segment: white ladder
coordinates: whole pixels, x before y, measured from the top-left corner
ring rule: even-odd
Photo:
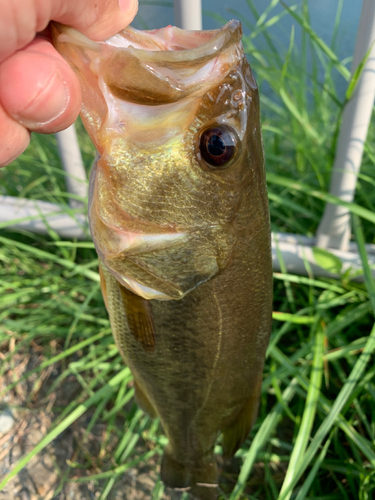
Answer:
[[[370,51],[354,95],[345,108],[337,144],[337,150],[331,178],[330,193],[340,199],[349,202],[353,200],[365,142],[372,113],[375,95],[375,0],[363,0],[360,22],[357,35],[352,67],[352,74],[366,55]],[[314,247],[325,249],[340,259],[342,263],[342,273],[349,268],[361,270],[361,262],[355,243],[350,243],[351,227],[350,213],[344,206],[327,203],[315,237],[311,238],[296,234],[272,233],[273,270],[279,271],[281,258],[288,272],[305,275],[309,267],[315,276],[332,276],[336,275],[318,264]],[[70,215],[61,207],[50,203],[7,196],[0,196],[0,222],[12,222],[8,227],[15,229],[25,229],[38,233],[47,234],[47,225],[64,238],[88,239],[86,216],[83,212],[83,204],[72,199],[69,204],[71,209],[82,209],[82,213]],[[74,125],[57,134],[60,157],[66,174],[67,191],[84,199],[87,195],[87,180]],[[202,15],[201,0],[174,0],[176,25],[184,29],[195,30],[202,30]],[[366,245],[370,265],[375,266],[375,245]],[[375,277],[375,267],[373,271]]]

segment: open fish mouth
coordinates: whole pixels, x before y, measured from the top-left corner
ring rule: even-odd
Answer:
[[[202,89],[207,88],[213,83],[221,79],[241,57],[238,47],[242,36],[242,29],[239,21],[232,20],[220,29],[207,31],[185,31],[173,26],[151,31],[141,31],[129,27],[104,42],[94,42],[74,29],[57,23],[53,26],[55,43],[73,65],[80,69],[79,75],[84,91],[88,90],[87,99],[91,100],[92,93],[88,84],[93,88],[100,86],[100,92],[104,95],[107,106],[111,107],[114,99],[119,99],[131,104],[140,104],[153,107],[175,103],[189,97],[202,95]]]
[[[130,26],[104,42],[95,42],[73,28],[59,23],[52,23],[58,33],[57,37],[59,43],[66,43],[73,44],[92,51],[101,51],[105,45],[120,48],[129,48],[137,53],[138,58],[150,58],[156,62],[160,61],[164,64],[170,62],[199,62],[200,58],[210,58],[229,44],[234,45],[240,42],[242,35],[242,29],[239,21],[233,19],[221,28],[215,30],[193,31],[182,30],[174,26],[168,26],[164,28],[152,30],[138,30]],[[169,51],[168,55],[164,51]]]

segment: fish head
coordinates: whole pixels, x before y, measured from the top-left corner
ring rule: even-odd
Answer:
[[[54,43],[76,72],[80,81],[83,101],[81,113],[83,122],[99,153],[90,178],[89,214],[92,237],[101,260],[120,283],[144,298],[161,300],[180,299],[196,287],[225,269],[235,249],[257,232],[253,222],[268,211],[264,201],[264,163],[260,127],[258,90],[241,44],[242,29],[239,21],[232,21],[221,29],[209,31],[185,31],[171,26],[159,30],[143,31],[128,28],[104,42],[93,42],[71,28],[59,25],[54,26]]]

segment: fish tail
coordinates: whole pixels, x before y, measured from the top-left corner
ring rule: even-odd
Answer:
[[[193,468],[191,465],[182,464],[175,460],[167,447],[164,453],[161,466],[161,478],[166,486],[177,489],[187,489],[193,496],[197,500],[217,500],[218,496],[217,484],[218,478],[218,473],[216,461],[214,455],[198,468],[195,464]]]
[[[189,470],[186,465],[182,464],[175,460],[170,452],[167,447],[164,452],[161,465],[161,478],[165,485],[172,488],[181,488],[181,489],[190,487],[191,483],[191,475]]]
[[[207,483],[203,483],[197,482],[192,485],[190,492],[194,499],[199,500],[217,500],[219,495],[218,492],[217,476],[214,483],[211,482]]]

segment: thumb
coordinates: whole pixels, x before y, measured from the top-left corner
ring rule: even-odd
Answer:
[[[94,2],[91,0],[52,0],[54,9],[56,12],[51,15],[51,19],[75,28],[90,38],[97,41],[101,41],[117,33],[132,22],[138,10],[138,0],[98,0]]]
[[[138,8],[138,0],[44,0],[40,1],[30,0],[0,0],[0,62],[32,42],[37,32],[43,31],[51,20],[71,26],[96,41],[101,41],[113,35],[130,24],[136,15]]]

